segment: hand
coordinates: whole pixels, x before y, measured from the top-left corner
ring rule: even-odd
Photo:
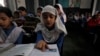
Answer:
[[[38,42],[35,47],[38,49],[42,50],[43,51],[44,51],[49,48],[48,47],[48,46],[46,42],[42,40]]]

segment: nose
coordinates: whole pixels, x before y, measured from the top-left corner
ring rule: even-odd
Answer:
[[[47,17],[47,21],[49,22],[50,21],[50,17]]]

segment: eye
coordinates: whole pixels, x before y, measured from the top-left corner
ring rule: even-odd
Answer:
[[[47,15],[43,15],[43,19],[47,19],[49,17]]]
[[[53,16],[50,16],[50,18],[53,18]]]
[[[4,21],[7,19],[3,17],[2,17],[0,19]]]
[[[50,15],[50,18],[55,18],[55,16],[54,15]]]

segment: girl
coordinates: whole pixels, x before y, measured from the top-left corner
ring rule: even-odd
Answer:
[[[41,19],[41,23],[38,24],[35,30],[36,33],[37,31],[37,38],[36,42],[37,40],[36,47],[37,48],[41,50],[44,51],[47,50],[45,49],[49,47],[48,46],[47,44],[57,44],[59,51],[61,51],[61,48],[63,44],[63,41],[64,37],[67,33],[67,32],[64,25],[61,21],[58,15],[57,10],[52,6],[48,5],[44,7],[42,12]]]
[[[1,7],[0,10],[0,43],[8,43],[21,44],[22,43],[22,39],[23,35],[24,34],[22,29],[19,27],[18,27],[15,25],[14,24],[12,21],[12,14],[10,10],[11,9],[9,9],[5,7]]]
[[[56,4],[54,7],[56,8],[60,17],[62,22],[65,23],[66,23],[67,20],[66,15],[64,12],[61,4]]]

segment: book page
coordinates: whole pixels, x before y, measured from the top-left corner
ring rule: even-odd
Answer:
[[[33,44],[24,44],[22,45],[17,45],[9,50],[1,54],[0,55],[1,56],[30,56],[28,55],[32,52],[33,48]]]
[[[12,43],[6,43],[4,44],[0,44],[0,53],[1,53],[13,47],[15,45]]]
[[[17,45],[9,50],[4,52],[1,54],[0,55],[1,56],[60,56],[58,49],[56,44],[52,44],[48,45],[49,47],[50,48],[45,51],[44,52],[39,50],[35,48],[34,49],[35,44],[20,44],[22,45]]]
[[[30,55],[31,56],[60,56],[58,49],[56,44],[51,44],[53,45],[48,45],[50,49],[48,49],[45,51],[44,52],[34,48]]]

